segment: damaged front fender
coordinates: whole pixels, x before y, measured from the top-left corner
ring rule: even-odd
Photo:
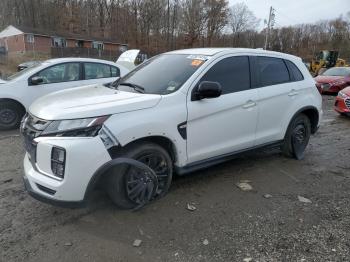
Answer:
[[[152,184],[153,189],[151,194],[146,197],[143,202],[139,203],[134,210],[138,209],[149,203],[154,197],[157,191],[158,187],[158,179],[156,173],[150,167],[143,163],[134,159],[128,158],[116,158],[108,162],[103,165],[95,172],[90,181],[88,185],[87,189],[85,193],[84,200],[87,200],[94,189],[102,177],[106,172],[112,168],[118,167],[125,166],[133,167],[141,171],[141,172],[145,177],[145,179],[149,179]]]

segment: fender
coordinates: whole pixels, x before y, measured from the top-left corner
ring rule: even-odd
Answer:
[[[145,164],[133,159],[129,158],[117,158],[109,161],[96,170],[89,182],[86,190],[84,196],[84,202],[87,200],[96,186],[103,174],[107,172],[110,168],[115,167],[121,165],[129,165],[134,166],[140,169],[145,171],[145,173],[151,174],[155,179],[158,182],[157,177],[154,171],[149,167]]]
[[[287,131],[290,124],[295,117],[301,113],[308,110],[312,110],[316,112],[317,112],[317,118],[315,122],[313,124],[310,120],[311,124],[311,133],[313,134],[317,132],[319,126],[320,114],[318,109],[314,106],[306,106],[299,109],[299,110],[294,113],[292,117],[291,117],[289,122],[287,128],[285,128],[284,133],[285,135]]]

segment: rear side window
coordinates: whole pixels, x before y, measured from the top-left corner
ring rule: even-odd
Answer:
[[[288,70],[283,60],[278,58],[268,57],[258,57],[258,69],[260,76],[260,86],[266,86],[284,83],[290,81],[290,78]]]
[[[302,74],[296,65],[292,62],[288,60],[284,60],[286,63],[288,67],[291,77],[293,81],[300,81],[304,80],[304,78]]]
[[[202,77],[201,81],[211,81],[220,83],[222,87],[222,94],[226,94],[246,90],[250,88],[250,77],[249,60],[247,56],[236,56],[232,57],[226,58],[218,62]]]
[[[119,77],[120,76],[120,72],[119,68],[111,66],[111,76],[114,77]]]
[[[100,63],[84,63],[85,79],[87,80],[91,79],[106,78],[119,76],[119,69],[115,67]]]

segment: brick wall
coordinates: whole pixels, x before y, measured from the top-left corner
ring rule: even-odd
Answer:
[[[34,52],[50,54],[51,53],[52,41],[51,37],[45,36],[34,35],[34,43],[27,42],[27,34],[23,34],[0,39],[0,46],[6,46],[9,53],[14,52]],[[117,44],[108,43],[104,43],[104,49],[103,51],[114,55],[118,52],[121,45]],[[66,39],[67,47],[70,48],[76,48],[76,39]],[[92,41],[84,41],[83,47],[92,49]]]
[[[119,51],[120,46],[119,44],[115,44],[105,43],[104,46],[104,50],[117,51]]]
[[[21,35],[17,35],[3,38],[0,39],[0,45],[3,46],[7,47],[7,49],[9,53],[14,52],[24,52],[25,50],[24,40],[24,36],[22,33]]]
[[[66,39],[67,47],[76,47],[76,40],[68,39]]]
[[[35,35],[34,38],[34,43],[31,43],[25,42],[25,50],[29,52],[33,51],[43,53],[50,53],[51,49],[52,42],[51,37],[41,36]]]

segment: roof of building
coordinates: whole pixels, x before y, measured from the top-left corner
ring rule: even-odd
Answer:
[[[14,26],[10,25],[2,31],[0,33],[0,38],[5,37],[22,34],[24,33],[27,34],[31,34],[44,36],[53,37],[51,36],[63,37],[67,39],[71,39],[89,41],[100,41],[106,43],[119,44],[126,45],[121,43],[116,39],[114,38],[106,38],[102,37],[88,36],[83,34],[79,34],[67,32],[64,32],[39,28],[35,28],[23,26]]]

